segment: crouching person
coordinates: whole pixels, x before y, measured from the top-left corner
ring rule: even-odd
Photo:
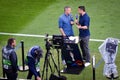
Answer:
[[[40,46],[34,46],[29,50],[26,60],[26,62],[29,68],[29,70],[28,74],[27,79],[31,79],[33,75],[35,76],[35,80],[41,80],[39,71],[40,71],[39,65],[40,59],[43,55],[42,56],[43,52],[41,48],[40,47]]]

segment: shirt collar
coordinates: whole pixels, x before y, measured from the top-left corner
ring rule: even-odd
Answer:
[[[8,45],[7,46],[8,48],[13,49],[14,49],[12,46]]]
[[[85,15],[81,15],[79,16],[83,16],[82,17],[86,15],[88,13],[83,14]]]
[[[65,16],[70,16],[70,14],[67,15],[64,13]]]

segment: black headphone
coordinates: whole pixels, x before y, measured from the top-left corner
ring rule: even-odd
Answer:
[[[39,58],[43,57],[43,51],[40,49],[36,49],[35,48],[34,53],[36,56],[37,57],[41,57]]]

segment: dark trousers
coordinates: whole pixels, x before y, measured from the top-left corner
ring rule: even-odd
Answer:
[[[17,74],[18,76],[17,72],[14,72],[11,70],[4,69],[4,71],[7,77],[7,80],[17,80]]]
[[[87,37],[80,37],[80,46],[82,53],[84,61],[85,60],[87,61],[85,62],[90,62],[90,57],[89,44],[89,40],[90,36],[85,36]]]
[[[32,79],[33,73],[29,70],[28,74],[27,79]],[[40,75],[40,73],[38,72],[39,77]],[[38,80],[36,78],[35,76],[35,80]]]

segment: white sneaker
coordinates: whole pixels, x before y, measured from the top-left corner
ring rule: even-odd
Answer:
[[[65,71],[63,70],[59,71],[62,73]]]
[[[114,73],[114,77],[115,79],[119,77],[118,73]]]
[[[66,63],[64,59],[62,62],[63,65],[66,65]]]
[[[111,75],[106,75],[105,74],[106,78],[111,79]]]
[[[85,65],[85,67],[87,67],[92,64],[90,62],[86,62]]]
[[[67,68],[65,68],[59,72],[64,73],[67,71]]]

